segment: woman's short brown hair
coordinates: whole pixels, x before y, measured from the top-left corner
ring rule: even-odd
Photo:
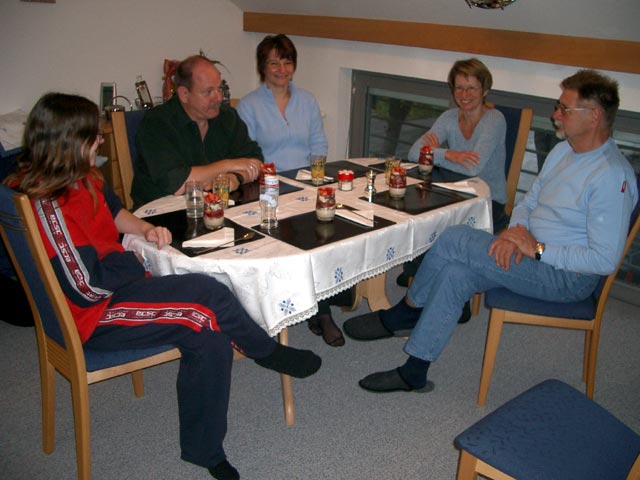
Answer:
[[[261,41],[256,50],[257,70],[260,77],[260,81],[264,83],[266,66],[269,55],[272,50],[275,50],[278,58],[292,61],[295,70],[297,66],[297,51],[292,41],[285,34],[279,34],[277,35],[268,35]]]
[[[483,92],[487,92],[492,86],[492,76],[489,70],[481,61],[476,58],[471,58],[469,59],[456,61],[449,72],[448,79],[448,85],[453,95],[455,88],[455,79],[457,75],[461,75],[467,78],[472,76],[478,79],[478,80],[482,86]]]

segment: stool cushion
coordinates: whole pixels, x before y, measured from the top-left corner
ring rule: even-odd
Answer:
[[[640,436],[634,432],[606,410],[572,387],[558,380],[546,380],[506,403],[461,433],[454,441],[455,445],[497,469],[519,480],[534,479],[582,480],[625,479],[640,451]]]

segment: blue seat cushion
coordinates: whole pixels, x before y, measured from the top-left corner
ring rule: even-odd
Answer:
[[[584,300],[578,302],[562,303],[545,301],[517,294],[505,288],[498,288],[485,291],[485,305],[489,308],[495,308],[523,313],[546,316],[559,317],[573,319],[581,319],[590,320],[595,318],[597,303],[594,295],[591,295]]]
[[[461,433],[454,441],[455,445],[501,471],[519,480],[536,479],[580,480],[625,479],[640,450],[640,436],[602,407],[572,387],[558,380],[552,379],[540,383],[506,403]]]
[[[124,364],[146,358],[175,348],[175,345],[165,345],[161,346],[141,349],[117,350],[102,351],[88,348],[84,348],[86,366],[86,370],[90,372],[102,369]]]

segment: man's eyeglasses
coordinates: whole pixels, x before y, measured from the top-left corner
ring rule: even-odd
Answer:
[[[571,108],[564,105],[558,101],[555,105],[554,110],[560,110],[561,114],[564,115],[568,112],[577,111],[581,111],[592,110],[595,108],[593,107],[577,107]]]
[[[464,87],[462,86],[455,86],[454,89],[456,93],[475,93],[481,90],[481,87],[471,86]]]

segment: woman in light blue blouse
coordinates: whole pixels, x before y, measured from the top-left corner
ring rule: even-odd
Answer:
[[[506,151],[505,146],[506,122],[502,113],[487,104],[486,97],[492,85],[492,75],[486,66],[477,58],[456,61],[448,74],[448,84],[457,106],[444,112],[438,117],[429,131],[416,140],[408,154],[409,161],[418,162],[421,147],[430,144],[434,153],[434,165],[468,176],[478,176],[487,183],[491,191],[493,220],[494,228],[499,229],[508,224],[508,218],[503,210],[507,199],[505,168]],[[422,257],[405,264],[404,272],[397,280],[398,285],[407,286],[409,278],[413,276]]]
[[[321,114],[316,98],[309,92],[293,85],[292,80],[297,64],[297,52],[293,43],[287,36],[280,34],[273,36],[266,36],[258,46],[256,52],[257,68],[262,85],[241,99],[236,109],[247,126],[250,137],[260,145],[266,163],[274,163],[278,172],[304,167],[308,168],[310,155],[322,155],[326,157],[328,146],[323,127]],[[308,321],[309,328],[317,335],[321,335],[326,343],[332,346],[342,346],[345,342],[343,334],[332,318],[330,305],[351,305],[350,291],[342,292],[331,298],[319,302],[317,314]]]
[[[492,84],[492,75],[486,66],[476,58],[456,61],[449,73],[448,84],[457,107],[446,111],[440,115],[431,128],[413,144],[408,155],[409,161],[417,162],[422,145],[430,145],[434,152],[434,165],[469,176],[479,176],[489,185],[494,205],[494,215],[502,212],[506,201],[505,150],[506,123],[502,113],[488,105],[485,101]]]
[[[257,69],[262,83],[258,88],[241,99],[237,107],[239,115],[247,125],[250,137],[260,145],[265,159],[265,163],[275,163],[277,171],[284,171],[308,166],[310,155],[327,155],[328,144],[324,132],[320,110],[315,97],[309,92],[295,86],[292,81],[297,64],[297,52],[291,40],[283,34],[265,37],[256,49]]]

